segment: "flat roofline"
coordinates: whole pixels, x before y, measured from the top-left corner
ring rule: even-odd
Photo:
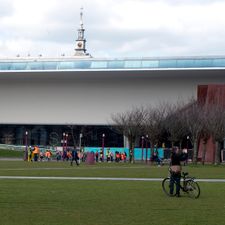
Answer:
[[[130,60],[128,61],[156,60],[175,60],[190,59],[188,60],[195,59],[225,59],[225,55],[210,55],[204,56],[202,55],[196,56],[192,55],[194,56],[170,56],[150,57],[102,57],[84,57],[70,56],[50,57],[37,56],[37,57],[28,56],[24,57],[23,56],[17,57],[0,57],[0,62],[30,62],[28,61],[34,62],[53,61],[118,61],[123,61]]]
[[[217,70],[220,69],[225,69],[225,56],[196,56],[194,57],[189,56],[185,57],[181,57],[177,58],[173,57],[167,57],[149,58],[145,57],[141,58],[123,58],[119,59],[107,58],[80,58],[76,57],[44,58],[41,57],[37,58],[24,58],[8,59],[0,60],[0,72],[5,72],[9,71],[13,72],[34,71],[38,72],[43,71],[129,71],[152,70],[188,70],[211,69]]]
[[[0,73],[47,73],[45,72],[52,73],[71,72],[129,72],[129,71],[133,72],[138,71],[136,72],[149,71],[191,71],[210,71],[215,70],[213,71],[220,70],[225,70],[225,67],[206,67],[188,68],[175,68],[171,67],[173,68],[133,68],[115,69],[79,69],[53,70],[0,70]]]

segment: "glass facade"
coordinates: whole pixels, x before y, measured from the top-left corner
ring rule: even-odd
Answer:
[[[105,60],[91,58],[89,59],[77,59],[73,58],[52,60],[50,59],[36,59],[32,60],[24,59],[4,60],[0,60],[0,71],[28,71],[37,70],[42,71],[49,70],[53,71],[68,70],[106,70],[143,70],[156,69],[154,70],[167,69],[188,69],[192,68],[195,69],[199,69],[206,68],[204,69],[221,68],[225,68],[225,56],[223,57],[208,57],[178,58],[173,58],[145,59],[103,59]]]
[[[0,125],[0,144],[17,145],[25,145],[25,136],[26,130],[28,133],[28,145],[34,145],[49,146],[51,145],[60,146],[62,142],[63,137],[63,133],[68,134],[68,146],[74,146],[74,141],[77,146],[80,141],[80,135],[82,132],[82,146],[89,147],[102,147],[102,135],[105,134],[104,141],[105,147],[123,147],[123,135],[117,132],[113,127],[100,125],[93,126],[82,125],[45,125]]]

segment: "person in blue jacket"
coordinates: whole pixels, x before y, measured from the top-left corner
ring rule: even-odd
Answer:
[[[77,166],[79,166],[79,162],[78,151],[76,147],[74,147],[74,150],[73,148],[71,153],[72,155],[71,162],[71,166],[73,166],[73,161],[75,161]]]

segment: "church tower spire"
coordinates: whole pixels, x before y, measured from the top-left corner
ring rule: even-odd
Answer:
[[[80,26],[78,30],[78,36],[76,40],[75,55],[76,56],[91,56],[87,53],[86,52],[86,40],[84,36],[84,31],[85,31],[83,23],[83,8],[81,8],[80,11]]]

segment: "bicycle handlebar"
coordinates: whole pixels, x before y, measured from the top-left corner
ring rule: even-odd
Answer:
[[[189,173],[188,172],[184,173],[186,172],[182,172],[183,176],[186,177]]]

